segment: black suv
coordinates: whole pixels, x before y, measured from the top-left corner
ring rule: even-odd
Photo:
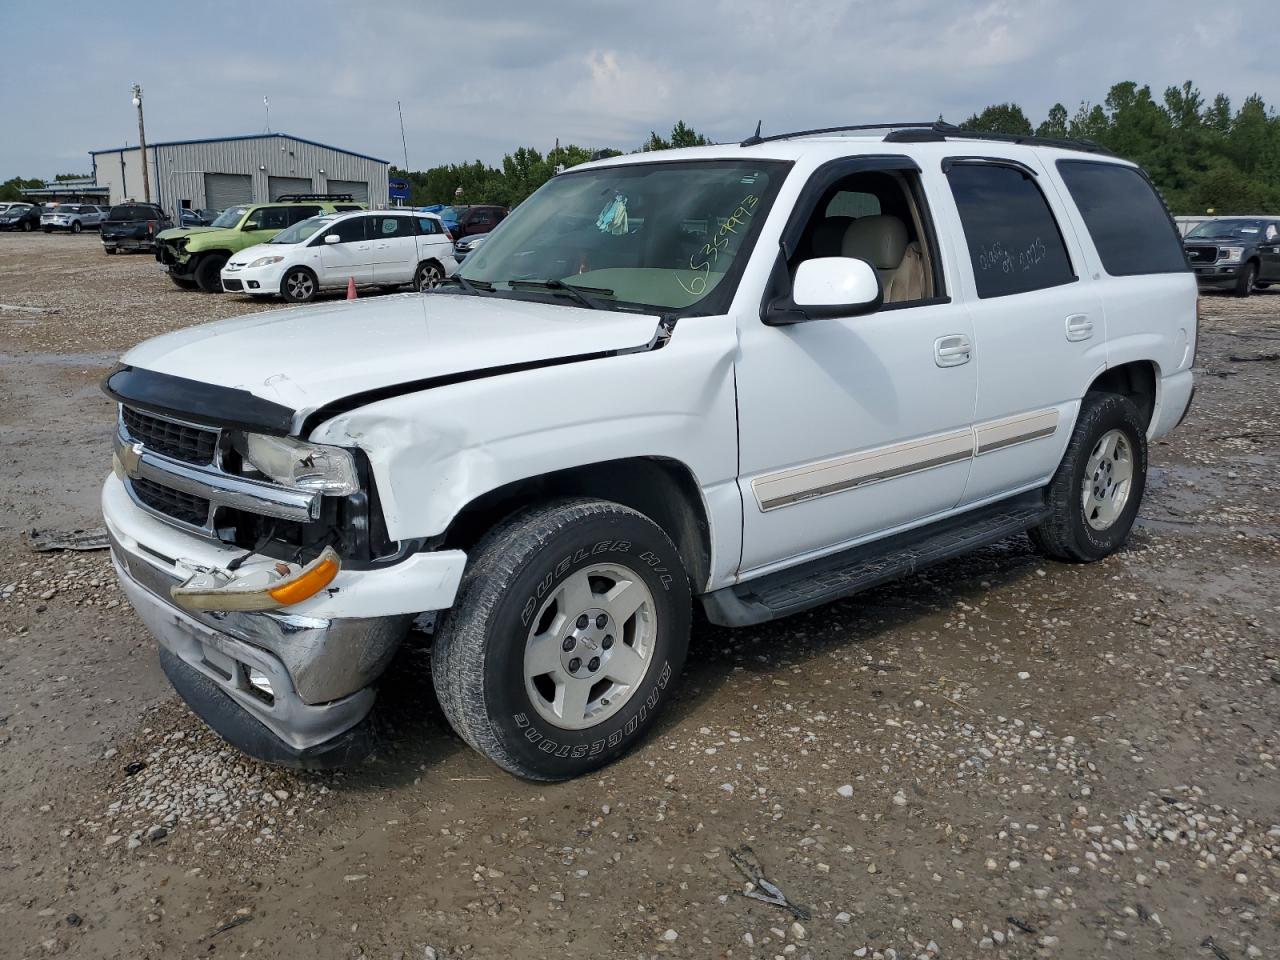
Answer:
[[[1202,289],[1232,290],[1237,297],[1247,297],[1254,289],[1265,289],[1273,283],[1280,283],[1280,219],[1252,218],[1223,218],[1202,223],[1189,232],[1184,239],[1186,255]]]

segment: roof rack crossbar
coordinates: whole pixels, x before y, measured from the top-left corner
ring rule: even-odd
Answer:
[[[759,124],[756,133],[740,142],[741,147],[751,146],[761,143],[833,133],[869,130],[912,128],[928,128],[934,125],[933,121],[927,122],[895,122],[869,123],[828,127],[790,132],[761,137]]]
[[[314,193],[310,194],[285,194],[276,198],[272,202],[326,201],[353,201],[353,195],[349,193]]]
[[[1110,150],[1091,140],[1080,138],[1065,138],[1043,137],[1033,135],[1011,134],[970,130],[942,121],[937,121],[931,124],[923,125],[924,129],[903,130],[901,134],[895,129],[884,137],[886,142],[899,142],[909,139],[923,139],[931,134],[930,139],[944,140],[950,138],[985,140],[1035,146],[1046,146],[1114,156]]]

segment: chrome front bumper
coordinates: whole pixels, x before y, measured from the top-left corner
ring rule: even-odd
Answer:
[[[352,734],[366,720],[376,696],[370,685],[382,673],[410,626],[411,616],[346,619],[330,619],[271,613],[189,614],[170,603],[167,592],[179,579],[124,549],[113,537],[112,557],[121,586],[135,609],[160,644],[165,671],[194,710],[221,735],[243,751],[266,761],[304,766],[329,766],[336,751],[348,763],[357,749]],[[269,698],[248,682],[249,669],[265,674],[273,693]]]

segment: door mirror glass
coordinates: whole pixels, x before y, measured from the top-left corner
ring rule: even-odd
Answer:
[[[877,272],[868,261],[849,257],[820,257],[806,260],[799,264],[794,278],[792,299],[796,307],[812,318],[856,315],[873,312],[882,305],[883,293]]]
[[[327,234],[324,238],[324,242],[327,244],[336,244],[342,241],[338,234]]]

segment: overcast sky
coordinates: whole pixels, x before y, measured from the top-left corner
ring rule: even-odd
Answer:
[[[666,133],[678,118],[715,139],[740,140],[762,119],[766,132],[859,121],[961,119],[988,104],[1014,100],[1038,123],[1052,102],[1101,101],[1111,83],[1126,79],[1149,83],[1155,92],[1191,78],[1207,97],[1226,91],[1235,105],[1254,91],[1280,105],[1280,20],[1276,0],[985,0],[806,0],[797,3],[774,0],[469,0],[404,2],[241,0],[124,3],[5,0],[5,53],[0,59],[0,179],[89,170],[88,150],[137,142],[130,88],[137,81],[144,87],[148,138],[155,141],[263,132],[263,96],[270,97],[270,128],[403,163],[396,100],[402,100],[410,168],[477,159],[493,163],[519,144],[548,150],[555,142],[633,149],[654,129]]]

